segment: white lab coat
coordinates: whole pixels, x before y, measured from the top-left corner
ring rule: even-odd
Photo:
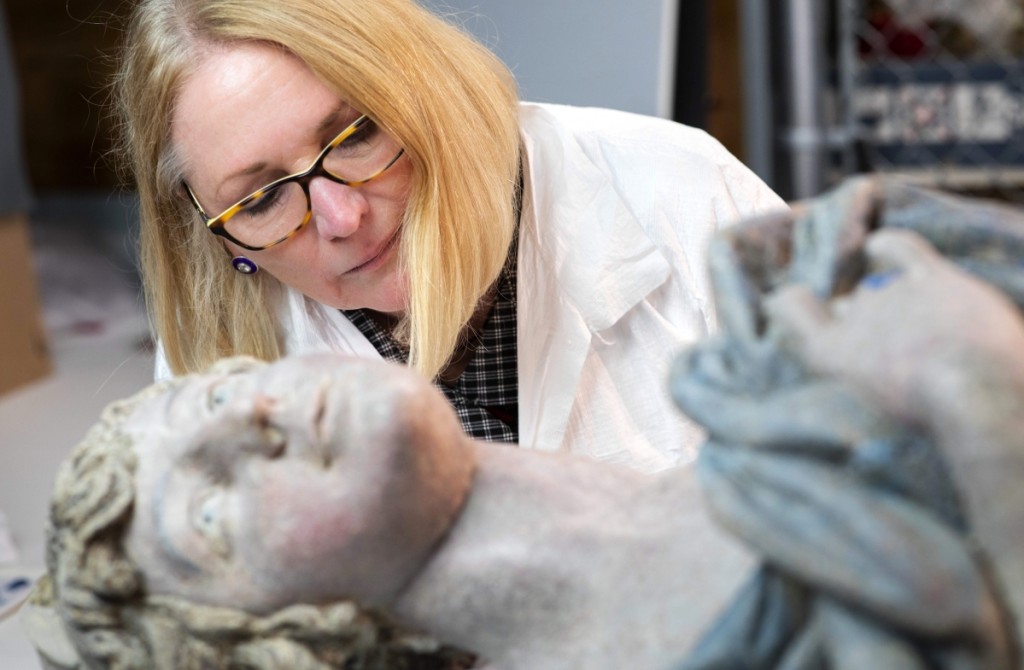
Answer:
[[[744,217],[785,208],[784,202],[707,133],[660,119],[609,110],[523,103],[521,111],[525,180],[519,239],[518,284],[519,431],[521,447],[577,453],[651,472],[692,460],[704,433],[675,409],[668,393],[668,371],[674,354],[712,331],[715,321],[705,257],[710,238],[721,227]],[[279,310],[286,352],[336,351],[380,358],[370,342],[339,312],[285,288]],[[158,377],[166,373],[166,365],[158,361]]]

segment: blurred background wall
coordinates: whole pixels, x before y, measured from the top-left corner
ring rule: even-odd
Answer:
[[[112,16],[125,4],[111,0],[4,0],[20,92],[23,133],[21,143],[29,181],[34,195],[31,212],[34,225],[61,224],[74,225],[81,234],[97,238],[124,260],[127,253],[119,233],[130,217],[131,198],[122,194],[111,156],[111,124],[105,108],[106,88],[112,69],[111,55],[119,38]]]
[[[671,116],[676,35],[679,0],[562,0],[554,1],[464,0],[427,0],[428,6],[461,24],[502,58],[515,73],[524,98],[533,101],[609,107],[652,115]]]

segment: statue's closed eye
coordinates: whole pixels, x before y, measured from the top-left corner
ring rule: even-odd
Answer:
[[[219,487],[202,492],[192,506],[191,523],[196,532],[202,536],[217,555],[227,557],[230,553],[231,548],[227,537],[224,510],[226,495],[225,491]]]

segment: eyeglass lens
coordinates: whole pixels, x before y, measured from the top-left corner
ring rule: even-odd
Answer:
[[[290,181],[276,186],[258,190],[259,194],[224,222],[224,229],[236,239],[248,245],[259,246],[272,244],[293,231],[301,225],[311,206],[302,185],[296,181]],[[394,160],[400,149],[396,142],[372,121],[368,121],[324,156],[323,169],[330,175],[347,182],[361,182],[373,177]]]

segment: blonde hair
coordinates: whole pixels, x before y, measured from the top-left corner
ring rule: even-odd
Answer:
[[[345,101],[373,118],[404,147],[413,169],[401,247],[402,266],[409,281],[408,306],[396,334],[409,345],[410,366],[432,379],[450,358],[461,330],[502,267],[515,227],[514,201],[519,165],[518,111],[515,84],[508,70],[492,53],[459,30],[410,0],[141,0],[134,11],[114,88],[123,156],[136,181],[140,199],[140,263],[151,317],[170,367],[176,373],[201,370],[221,356],[246,354],[270,361],[282,355],[274,308],[277,281],[265,274],[244,278],[231,270],[221,244],[198,223],[196,213],[181,195],[182,163],[169,139],[176,94],[206,47],[244,41],[274,43],[299,57]]]
[[[58,622],[32,641],[49,668],[120,668],[124,670],[184,670],[204,668],[245,668],[255,670],[324,670],[337,669],[392,670],[406,668],[448,670],[471,666],[475,656],[400,626],[385,614],[348,600],[320,605],[293,605],[266,615],[256,615],[232,608],[202,605],[181,598],[146,594],[145,580],[124,550],[123,541],[134,511],[136,455],[134,439],[124,426],[142,408],[183,384],[187,376],[149,386],[133,397],[113,403],[57,471],[47,530],[47,573],[40,579],[27,606],[26,616]],[[219,374],[256,370],[263,364],[248,357],[220,360],[210,371]],[[64,635],[77,660],[68,662],[64,641],[58,637]]]

